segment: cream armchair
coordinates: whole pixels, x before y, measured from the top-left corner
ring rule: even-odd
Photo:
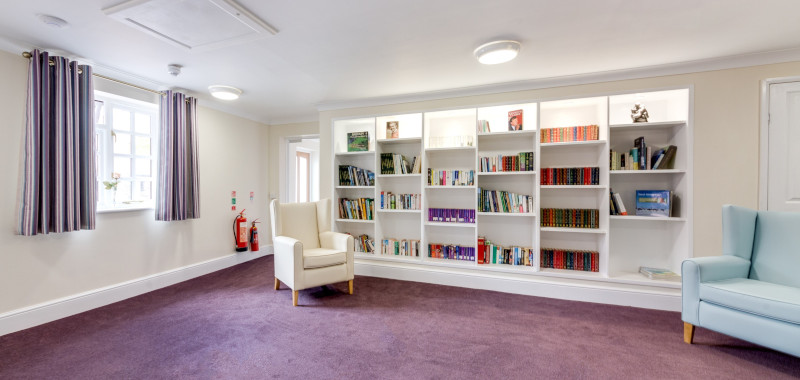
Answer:
[[[349,294],[353,294],[354,265],[354,241],[352,236],[331,231],[331,199],[324,199],[317,202],[293,203],[282,204],[277,200],[271,201],[271,223],[274,252],[275,290],[279,290],[281,281],[293,290],[293,305],[297,307],[299,290],[339,282],[348,281]]]

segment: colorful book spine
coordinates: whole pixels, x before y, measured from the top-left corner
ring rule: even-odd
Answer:
[[[420,240],[403,239],[399,240],[391,238],[387,238],[382,240],[381,250],[381,254],[386,255],[404,256],[415,257],[419,256],[420,244]]]
[[[374,240],[368,235],[364,234],[362,235],[354,237],[354,251],[362,253],[374,253]]]
[[[481,156],[479,159],[479,168],[480,172],[502,172],[531,171],[535,170],[534,152],[522,152],[516,155]]]
[[[468,261],[475,261],[475,255],[476,251],[475,247],[470,247],[464,246],[432,243],[434,244],[428,244],[428,257],[431,258],[455,260]]]
[[[339,219],[346,219],[369,220],[374,220],[374,198],[359,198],[355,199],[341,198],[338,200],[339,212]]]
[[[546,143],[571,142],[580,141],[588,141],[599,140],[599,125],[588,125],[586,126],[579,126],[556,128],[552,128],[542,129],[540,132],[540,143]]]
[[[478,237],[478,251],[477,264],[500,264],[520,266],[533,266],[536,261],[535,252],[531,247],[507,246],[499,245],[483,237]]]
[[[428,221],[437,222],[460,223],[475,223],[476,219],[476,213],[474,209],[454,209],[432,208],[428,208]]]
[[[576,167],[574,168],[542,168],[541,170],[540,181],[541,185],[599,185],[600,167]]]
[[[515,213],[530,213],[533,209],[533,197],[528,195],[519,194],[506,191],[486,190],[479,188],[478,210],[482,212]]]
[[[461,170],[435,169],[429,168],[428,171],[427,184],[430,186],[474,186],[474,170]]]
[[[569,209],[541,208],[541,227],[576,228],[599,228],[599,209]]]
[[[374,186],[374,172],[350,165],[339,165],[339,186]]]
[[[599,272],[599,253],[595,251],[561,249],[547,248],[541,248],[540,253],[540,268],[546,268],[595,272]]]
[[[380,208],[383,209],[410,210],[421,210],[421,194],[394,194],[390,192],[381,191],[380,196]]]

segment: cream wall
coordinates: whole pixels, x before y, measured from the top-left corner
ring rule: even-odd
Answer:
[[[770,78],[800,75],[800,62],[788,63],[648,78],[504,93],[389,105],[326,111],[320,113],[319,130],[321,141],[321,157],[331,157],[332,120],[337,118],[415,112],[432,109],[474,106],[485,104],[582,96],[690,85],[694,85],[694,213],[694,256],[720,255],[721,251],[721,205],[728,203],[754,208],[758,206],[759,115],[760,103],[760,80]],[[332,171],[321,170],[321,197],[332,197]]]
[[[15,234],[17,193],[26,93],[27,60],[15,54],[0,51],[0,121],[4,138],[0,140],[0,175],[4,179],[0,185],[0,290],[0,314],[26,307],[59,299],[232,254],[233,250],[232,224],[235,212],[230,209],[231,191],[236,190],[239,196],[237,207],[247,209],[247,217],[267,219],[267,151],[263,148],[268,138],[268,128],[262,124],[199,106],[198,118],[201,218],[197,220],[174,222],[155,222],[153,210],[97,214],[97,230],[23,237]],[[249,202],[249,191],[255,191],[255,202]]]

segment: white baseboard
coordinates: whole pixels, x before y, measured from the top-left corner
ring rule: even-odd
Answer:
[[[136,279],[102,288],[97,289],[32,306],[0,314],[0,336],[15,332],[103,306],[198,277],[273,253],[273,246],[264,246],[260,252],[249,251],[241,253],[237,253]]]
[[[681,311],[681,289],[668,289],[656,287],[587,280],[564,279],[540,276],[518,275],[499,273],[488,273],[455,268],[427,267],[410,264],[388,263],[356,260],[355,274],[361,275],[461,287],[561,299],[674,311]]]

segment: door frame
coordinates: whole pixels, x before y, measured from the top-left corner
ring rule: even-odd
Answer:
[[[284,136],[280,138],[278,159],[279,163],[278,168],[279,173],[278,180],[279,193],[277,198],[283,203],[288,202],[290,185],[288,179],[288,174],[287,170],[288,164],[288,144],[304,139],[320,139],[320,134],[305,134],[303,135],[298,135]]]
[[[794,76],[790,77],[770,78],[761,81],[760,127],[759,164],[758,210],[767,210],[768,202],[768,188],[769,140],[770,104],[770,85],[777,84],[795,82],[800,82],[800,76]]]

